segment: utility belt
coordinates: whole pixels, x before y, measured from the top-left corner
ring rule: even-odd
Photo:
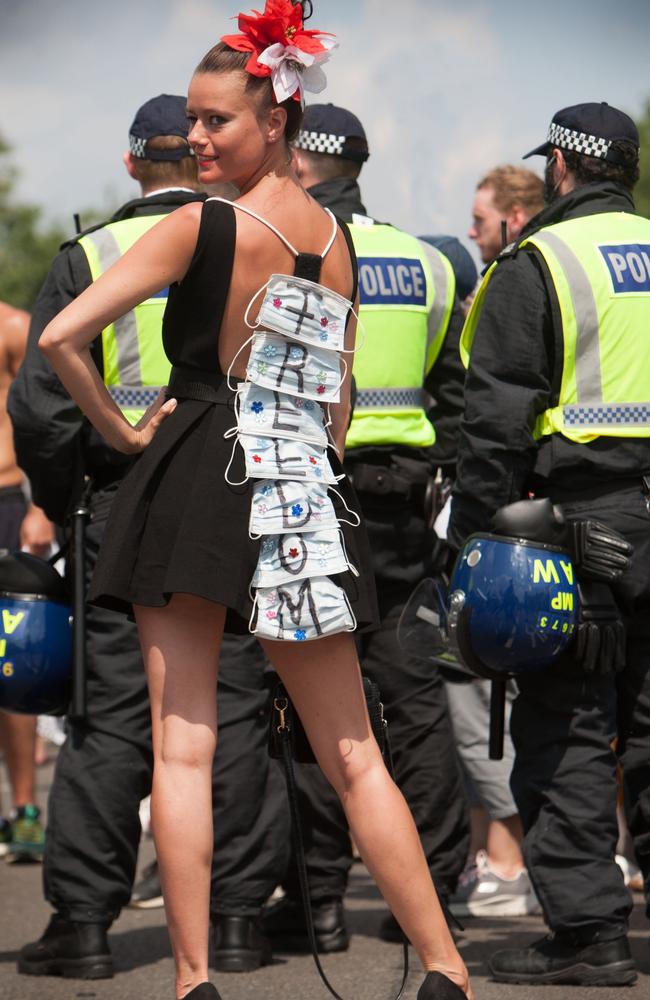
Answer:
[[[439,477],[432,474],[431,465],[420,459],[414,459],[398,454],[390,456],[386,465],[353,460],[346,454],[344,466],[349,479],[357,492],[363,505],[364,495],[368,498],[382,497],[388,500],[401,501],[409,504],[426,520],[427,524],[431,524],[442,506],[439,485]]]
[[[650,472],[633,476],[621,476],[614,479],[593,481],[587,485],[572,489],[564,485],[560,486],[555,484],[545,487],[532,489],[536,498],[550,497],[556,503],[586,502],[599,499],[612,494],[630,492],[640,489],[646,498],[650,497]]]

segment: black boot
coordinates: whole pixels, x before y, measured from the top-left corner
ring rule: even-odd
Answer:
[[[290,951],[310,951],[310,946],[302,903],[285,897],[265,910],[262,919],[262,926],[273,947]],[[349,937],[346,926],[342,900],[336,896],[328,899],[319,900],[312,903],[312,912],[318,953],[330,953],[346,951],[349,947]]]
[[[212,915],[213,941],[213,960],[212,965],[215,970],[223,972],[250,972],[270,963],[272,958],[270,942],[262,931],[259,919],[252,917],[221,914]]]
[[[436,971],[432,971],[427,974],[417,994],[417,1000],[467,1000],[466,995],[462,988],[455,983],[442,973]]]
[[[113,974],[113,962],[108,945],[106,924],[72,922],[55,913],[41,938],[36,942],[26,945],[20,950],[16,967],[20,974],[62,976],[66,978],[89,979],[111,978]]]
[[[601,941],[596,934],[587,942],[569,934],[551,934],[524,949],[510,949],[497,952],[487,965],[494,980],[501,982],[531,984],[556,984],[598,986],[619,986],[632,984],[638,979],[627,938],[623,936],[610,940]]]

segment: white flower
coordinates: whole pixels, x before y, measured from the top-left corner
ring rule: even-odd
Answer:
[[[285,46],[278,42],[266,48],[257,58],[258,62],[272,69],[271,78],[276,100],[281,103],[289,98],[298,90],[302,107],[304,104],[304,91],[319,93],[326,88],[326,76],[320,65],[329,58],[329,51],[339,44],[331,39],[319,39],[327,51],[315,53],[307,53],[292,45]]]

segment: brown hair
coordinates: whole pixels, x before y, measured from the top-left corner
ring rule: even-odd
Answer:
[[[270,77],[258,77],[246,71],[245,67],[250,57],[250,53],[233,50],[223,42],[219,42],[207,52],[195,69],[195,73],[227,73],[237,71],[244,72],[246,77],[245,91],[259,98],[259,113],[263,114],[275,106],[283,107],[287,114],[284,137],[287,144],[295,140],[300,129],[303,114],[300,102],[290,98],[279,104],[275,99]]]
[[[299,149],[299,154],[308,161],[315,176],[322,182],[342,177],[357,179],[361,171],[362,163],[333,154],[316,152]],[[350,139],[347,144],[352,144]]]
[[[612,181],[620,184],[631,192],[639,179],[639,149],[632,143],[625,140],[614,140],[611,145],[612,151],[616,153],[622,162],[615,163],[599,158],[582,154],[559,147],[564,157],[567,168],[574,176],[579,186],[591,183],[601,183],[607,181]]]
[[[152,190],[158,187],[177,186],[199,189],[197,167],[194,156],[186,156],[178,160],[157,161],[132,157],[133,170],[136,178],[143,188]],[[157,136],[148,140],[147,147],[156,150],[177,149],[187,145],[186,141],[180,136]]]
[[[495,168],[486,174],[477,186],[477,190],[489,187],[493,190],[493,197],[494,203],[499,212],[508,213],[517,205],[521,206],[531,218],[544,208],[544,181],[531,170],[511,165],[504,165]]]

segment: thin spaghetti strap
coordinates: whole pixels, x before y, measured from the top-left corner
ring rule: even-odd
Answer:
[[[215,196],[206,200],[210,201],[214,200],[224,202],[240,210],[259,221],[276,234],[294,256],[298,257],[299,253],[289,241],[274,225],[251,209],[236,202],[232,202],[227,199]]]
[[[324,259],[334,243],[338,230],[338,223],[335,217],[329,208],[325,207],[325,212],[331,217],[333,224],[333,229],[329,240],[325,248],[321,254],[321,259]]]

